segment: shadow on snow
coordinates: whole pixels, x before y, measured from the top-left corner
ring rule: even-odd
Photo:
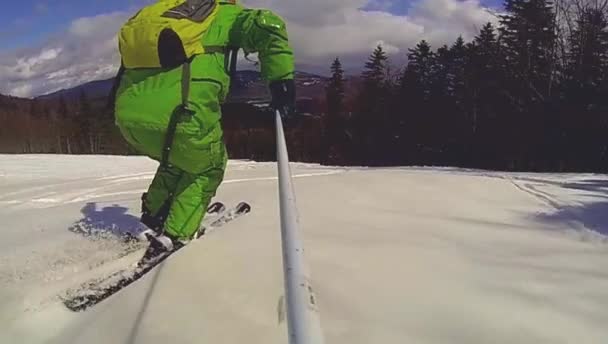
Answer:
[[[571,182],[558,182],[543,180],[533,180],[568,189],[586,192],[584,196],[593,200],[574,205],[560,205],[554,212],[535,215],[535,219],[551,223],[559,223],[578,222],[584,225],[585,228],[608,237],[608,179],[600,179],[596,178]]]
[[[138,217],[128,214],[128,208],[117,205],[108,206],[101,208],[94,202],[89,202],[81,210],[82,218],[74,223],[68,230],[85,236],[106,237],[111,236],[122,237],[127,234],[137,235],[147,229],[140,221]]]

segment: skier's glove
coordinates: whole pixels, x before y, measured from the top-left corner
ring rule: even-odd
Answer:
[[[272,99],[270,105],[274,110],[278,110],[285,121],[293,118],[295,114],[296,97],[295,88],[295,83],[293,79],[288,79],[271,82],[269,86]]]

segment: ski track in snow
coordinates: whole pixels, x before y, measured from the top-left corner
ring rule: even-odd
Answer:
[[[509,182],[519,190],[528,194],[555,209],[560,209],[560,204],[556,200],[553,195],[549,194],[550,193],[540,191],[535,188],[532,184],[528,183],[517,183],[513,178],[507,177],[506,178]]]
[[[77,238],[58,244],[32,250],[18,250],[12,253],[4,253],[0,259],[0,292],[7,293],[24,294],[24,312],[35,312],[49,304],[56,303],[59,295],[70,288],[82,282],[88,278],[103,274],[125,265],[133,263],[143,252],[144,245],[140,243],[125,244],[111,237],[100,239],[84,239]],[[43,289],[37,288],[38,285],[44,285]],[[125,252],[131,252],[125,257]]]
[[[109,192],[101,192],[113,188],[123,184],[127,184],[137,181],[148,181],[154,178],[154,173],[138,173],[138,174],[99,178],[92,182],[95,183],[104,182],[102,186],[73,192],[48,191],[40,194],[31,194],[34,192],[56,188],[64,188],[67,186],[75,187],[79,184],[86,184],[90,182],[76,181],[64,183],[56,185],[42,186],[26,189],[16,192],[8,193],[0,196],[0,205],[11,206],[20,209],[36,208],[38,209],[52,207],[65,204],[86,202],[95,199],[141,194],[144,189]],[[225,179],[222,184],[228,184],[263,181],[274,181],[279,179],[275,176],[273,177],[243,178],[237,179]],[[310,173],[294,174],[292,178],[305,178],[334,175],[344,173],[344,170],[334,170],[330,171]],[[10,199],[19,194],[28,196],[26,200],[23,196],[18,199]]]
[[[585,220],[580,215],[568,208],[569,204],[564,204],[557,195],[552,194],[548,191],[541,190],[542,187],[549,188],[551,183],[563,186],[567,183],[559,181],[558,182],[536,178],[522,177],[502,177],[508,181],[517,189],[531,196],[553,210],[553,212],[561,212],[563,217],[570,219],[567,221],[574,230],[568,232],[570,234],[581,240],[592,242],[608,242],[608,237],[595,228],[589,228],[585,226]],[[605,182],[608,183],[608,178]],[[608,226],[608,224],[603,225]]]

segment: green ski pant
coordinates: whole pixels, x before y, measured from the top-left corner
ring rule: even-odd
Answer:
[[[170,167],[164,166],[159,167],[149,188],[143,199],[143,204],[153,216],[166,218],[163,228],[168,235],[179,240],[190,240],[199,228],[211,200],[215,194],[224,177],[225,163],[222,168],[213,168],[199,174],[189,173],[174,166]],[[168,206],[168,215],[166,209]]]

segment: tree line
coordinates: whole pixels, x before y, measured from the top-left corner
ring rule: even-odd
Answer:
[[[113,111],[107,102],[107,97],[88,98],[82,90],[77,100],[61,97],[57,99],[23,99],[0,95],[0,153],[18,153],[85,154],[138,155],[124,140],[116,124]],[[232,159],[249,159],[259,161],[270,161],[276,158],[274,123],[274,114],[270,109],[243,102],[231,102],[222,105],[222,126],[224,130],[224,140]],[[291,155],[294,160],[309,162],[318,162],[323,155],[321,143],[322,124],[320,116],[300,116],[294,121],[290,121],[286,130]],[[311,112],[317,112],[305,101],[300,103],[300,108],[309,108]]]
[[[286,132],[291,160],[340,165],[436,165],[525,171],[608,171],[608,0],[504,0],[504,13],[498,16],[497,24],[487,23],[469,43],[460,37],[450,45],[433,47],[424,39],[407,52],[408,63],[400,69],[393,67],[381,45],[372,53],[356,83],[345,76],[339,58],[333,62],[325,94],[316,99],[298,102],[306,113],[288,125]],[[115,125],[112,111],[105,106],[106,98],[89,99],[83,92],[78,99],[26,100],[0,96],[0,152],[19,153],[106,154],[135,154],[124,141]],[[273,113],[248,103],[228,103],[223,105],[224,138],[232,159],[275,160]]]
[[[0,153],[45,153],[68,154],[128,154],[132,153],[124,141],[120,140],[120,134],[114,124],[113,112],[105,106],[106,100],[102,98],[94,99],[88,99],[83,91],[77,100],[69,100],[63,97],[56,99],[22,99],[0,95]]]
[[[380,45],[372,53],[361,76],[362,84],[356,97],[349,99],[345,94],[344,73],[338,58],[331,66],[332,76],[327,89],[325,145],[330,163],[370,165],[446,165],[508,170],[549,171],[608,171],[608,62],[607,1],[596,2],[572,0],[554,3],[546,0],[506,0],[504,4],[505,13],[499,16],[497,26],[487,23],[470,43],[460,37],[452,44],[433,49],[425,39],[407,51],[408,64],[396,73],[391,71],[389,58]]]

